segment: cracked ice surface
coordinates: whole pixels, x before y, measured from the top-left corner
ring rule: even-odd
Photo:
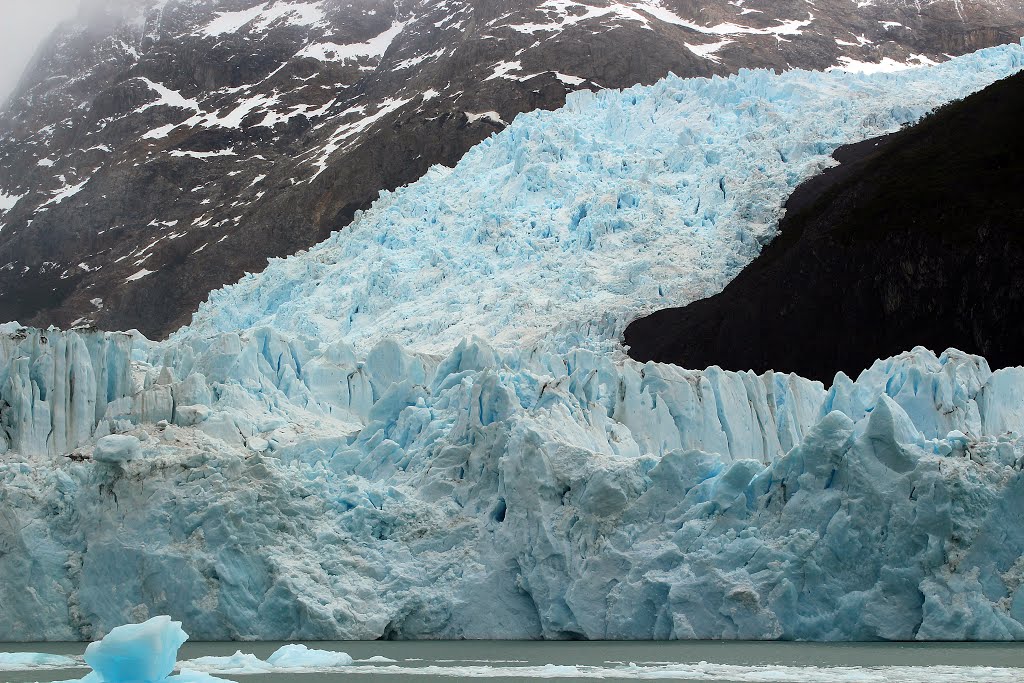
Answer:
[[[775,233],[783,204],[796,185],[833,162],[829,156],[835,147],[892,131],[944,103],[968,94],[1023,68],[1024,49],[1013,44],[958,58],[937,66],[887,74],[744,71],[728,79],[665,79],[653,86],[614,91],[573,93],[560,111],[522,114],[506,129],[472,149],[454,169],[434,167],[422,180],[383,196],[347,228],[305,253],[271,262],[266,270],[213,293],[178,338],[269,325],[280,331],[327,339],[343,338],[363,352],[385,337],[417,350],[446,354],[466,336],[478,335],[502,350],[553,342],[556,349],[613,344],[629,319],[652,309],[682,305],[720,291]]]

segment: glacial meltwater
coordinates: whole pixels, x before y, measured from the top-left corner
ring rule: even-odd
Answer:
[[[204,671],[221,678],[250,683],[321,683],[346,679],[400,683],[404,681],[487,679],[493,681],[670,680],[741,683],[1024,683],[1024,643],[853,643],[833,644],[778,642],[686,642],[359,641],[353,642],[308,643],[317,649],[347,652],[354,660],[351,665],[265,672],[237,673],[253,662],[263,662],[283,644],[270,642],[186,643],[178,653],[179,668]],[[10,683],[47,682],[81,678],[88,671],[81,659],[85,643],[0,643],[0,680]],[[79,669],[53,668],[54,663],[29,663],[30,657],[11,655],[26,652],[58,654],[77,660]],[[232,657],[238,651],[254,657]]]

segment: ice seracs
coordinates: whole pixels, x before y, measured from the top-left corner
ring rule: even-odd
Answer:
[[[838,146],[895,130],[941,104],[966,95],[1024,67],[1024,48],[1016,44],[978,52],[937,66],[885,74],[743,71],[729,78],[683,79],[670,76],[651,87],[572,93],[560,111],[526,113],[470,151],[454,168],[434,167],[421,180],[383,196],[344,230],[304,253],[271,261],[265,271],[213,292],[178,338],[270,326],[281,332],[345,341],[364,353],[383,337],[427,353],[447,354],[464,338],[476,335],[503,349],[540,345],[563,351],[575,346],[614,347],[629,320],[656,307],[679,306],[720,291],[775,234],[784,203],[797,184],[833,163],[829,154]],[[466,112],[468,121],[504,123],[495,112]],[[377,114],[338,129],[337,144],[344,145],[350,132]]]
[[[95,629],[112,629],[137,605],[184,616],[197,637],[289,639],[420,637],[931,639],[1010,639],[1023,637],[1018,559],[1024,546],[1016,515],[1023,504],[1024,423],[1014,406],[1018,369],[990,370],[983,359],[950,350],[939,357],[922,348],[875,364],[855,380],[839,375],[831,388],[791,375],[701,371],[629,361],[580,348],[565,354],[497,351],[480,340],[466,340],[445,357],[426,356],[385,341],[363,356],[347,346],[259,331],[157,345],[138,338],[102,357],[106,368],[133,366],[134,389],[106,405],[101,422],[140,439],[142,455],[115,468],[75,456],[7,455],[0,465],[3,507],[0,542],[16,551],[0,557],[0,572],[17,579],[0,586],[0,634],[26,629],[36,637],[79,638],[92,634],[68,619],[68,603]],[[176,426],[179,406],[205,406],[206,418],[193,426]],[[195,664],[215,673],[231,662]],[[82,346],[101,347],[86,333]]]
[[[684,299],[722,285],[770,235],[788,188],[826,163],[831,145],[887,129],[1024,65],[1021,46],[1008,46],[917,72],[875,76],[753,72],[707,81],[667,80],[652,88],[574,97],[562,112],[522,117],[459,163],[382,199],[348,231],[213,296],[191,326],[163,343],[128,334],[0,327],[0,550],[0,636],[55,640],[98,637],[138,614],[175,614],[197,639],[539,638],[1024,639],[1024,485],[1024,377],[1020,368],[992,370],[980,356],[918,348],[875,363],[855,378],[839,373],[828,386],[790,374],[693,370],[626,359],[616,336],[635,307]],[[279,667],[345,657],[290,648],[265,663]],[[244,654],[197,663],[212,671],[264,668],[264,661]]]

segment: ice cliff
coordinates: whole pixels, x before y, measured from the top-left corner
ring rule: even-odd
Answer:
[[[139,441],[140,456],[120,462],[97,462],[91,441],[58,457],[6,456],[0,468],[0,604],[0,634],[5,638],[78,638],[98,636],[125,620],[162,612],[182,620],[196,638],[561,637],[618,638],[1024,638],[1024,474],[1024,369],[990,371],[984,360],[950,351],[938,358],[922,348],[876,364],[855,381],[840,375],[831,388],[790,375],[697,371],[617,360],[584,350],[563,354],[497,352],[479,340],[461,344],[445,358],[424,357],[384,341],[362,357],[340,342],[317,350],[262,329],[169,347],[138,342],[131,350],[137,390],[129,401],[110,403],[103,423]],[[47,347],[94,346],[120,336],[53,332]]]
[[[938,356],[921,347],[875,364],[855,378],[838,374],[830,387],[792,375],[690,370],[627,360],[614,345],[622,324],[640,308],[702,295],[720,286],[770,238],[783,198],[800,179],[822,167],[834,145],[887,130],[1024,66],[1024,49],[1015,45],[979,53],[934,68],[883,76],[753,72],[711,81],[667,80],[652,88],[578,96],[561,112],[525,116],[458,165],[384,198],[340,236],[213,296],[191,327],[160,344],[133,334],[22,329],[12,324],[0,329],[0,395],[4,453],[0,465],[0,640],[97,638],[121,623],[169,613],[195,638],[316,639],[402,637],[973,639],[1024,639],[1024,368],[991,371],[984,359],[950,350]]]

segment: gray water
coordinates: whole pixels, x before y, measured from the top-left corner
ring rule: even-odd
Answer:
[[[494,682],[539,680],[573,682],[590,679],[610,681],[643,680],[689,680],[725,683],[957,683],[975,681],[979,683],[1024,683],[1024,643],[880,643],[828,644],[760,642],[656,642],[376,641],[307,643],[310,647],[348,652],[358,662],[353,666],[330,671],[233,675],[211,671],[213,675],[245,683],[323,683],[342,680],[385,681],[392,683],[465,680],[479,678]],[[283,643],[189,643],[179,651],[178,662],[208,655],[228,656],[239,650],[264,659]],[[88,670],[36,670],[0,671],[0,680],[12,683],[55,681],[83,676]],[[84,643],[0,643],[0,652],[44,652],[74,656],[83,654]],[[375,655],[394,659],[395,663],[359,663]]]

